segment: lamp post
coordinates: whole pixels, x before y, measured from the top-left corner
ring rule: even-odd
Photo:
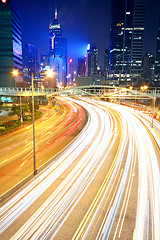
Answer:
[[[21,126],[23,121],[22,110],[22,106],[21,93],[20,94],[20,116]],[[13,70],[12,74],[14,75],[12,76],[16,76],[15,77],[19,75],[19,74],[18,70],[14,69],[16,70]]]
[[[154,104],[153,108],[152,121],[151,127],[153,128],[153,124],[154,118],[155,110],[156,96],[156,89],[155,87],[154,96],[154,102],[153,106]]]
[[[156,89],[155,87],[154,93],[153,106],[153,110],[152,119],[151,126],[153,129],[154,117],[155,111],[156,97]],[[145,86],[141,87],[141,90],[147,90],[148,88],[148,86]]]
[[[32,111],[33,127],[33,159],[34,171],[34,175],[38,174],[37,173],[36,164],[36,159],[35,144],[35,127],[34,112],[34,85],[33,76],[33,72],[32,74]],[[47,75],[49,76],[53,76],[53,71],[47,71]]]
[[[35,131],[34,116],[34,87],[33,76],[33,72],[32,74],[32,112],[33,126],[33,157],[34,171],[34,175],[38,174],[37,173],[36,165],[36,161],[35,146]]]

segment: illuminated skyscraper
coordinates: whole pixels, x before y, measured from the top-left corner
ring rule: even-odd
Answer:
[[[98,74],[97,70],[98,58],[98,48],[97,50],[96,46],[88,44],[87,54],[86,59],[86,76],[88,77],[92,76],[96,76]]]
[[[108,80],[109,64],[109,49],[105,49],[104,63],[104,76],[105,80]]]
[[[146,53],[142,59],[142,84],[145,84],[152,85],[152,84],[154,80],[155,63],[155,58],[153,54],[151,53]]]
[[[143,44],[144,34],[145,15],[145,7],[146,5],[145,0],[135,0],[134,10],[133,29],[132,41],[131,58],[131,72],[130,70],[132,82],[135,83],[138,81],[141,73],[142,61]]]
[[[157,40],[156,55],[155,70],[155,74],[154,83],[156,86],[160,86],[160,16],[159,18],[159,22],[158,29]]]
[[[77,76],[81,77],[85,77],[85,58],[78,58],[77,65]]]
[[[55,11],[55,18],[53,22],[49,25],[49,45],[50,63],[50,67],[53,68],[54,73],[56,74],[57,86],[65,86],[66,84],[67,63],[67,39],[62,37],[62,30],[58,21],[57,14],[57,8]]]
[[[22,47],[21,28],[20,19],[18,15],[14,9],[13,8],[11,0],[0,0],[0,30],[1,28],[0,35],[0,86],[3,87],[14,87],[18,81],[23,81],[22,64]],[[19,75],[15,77],[11,74],[14,69],[18,70],[19,71]]]
[[[143,37],[144,32],[145,10],[145,0],[111,0],[111,16],[110,33],[109,56],[109,64],[110,78],[117,80],[118,83],[126,83],[131,81],[135,81],[140,76],[142,59]]]
[[[35,78],[36,77],[40,76],[39,75],[39,71],[38,56],[37,49],[34,45],[30,44],[25,44],[24,48],[23,49],[23,64],[24,68],[28,70],[28,77],[32,78],[31,77],[32,72],[33,73]]]
[[[50,56],[47,52],[47,54],[42,54],[40,60],[40,65],[42,71],[43,69],[47,71],[49,69],[50,63]]]

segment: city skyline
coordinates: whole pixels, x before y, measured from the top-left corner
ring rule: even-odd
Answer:
[[[104,55],[104,50],[108,48],[109,42],[110,11],[110,0],[106,1],[99,1],[98,3],[95,1],[86,1],[82,0],[77,3],[72,3],[72,1],[62,1],[58,1],[58,12],[59,20],[63,29],[63,34],[68,40],[68,58],[74,58],[83,57],[86,53],[87,44],[90,43],[95,44],[99,50],[99,57],[100,61],[99,65],[103,65]],[[16,8],[19,12],[21,17],[22,27],[22,36],[25,43],[30,43],[36,45],[38,50],[39,54],[45,54],[48,50],[49,45],[48,40],[48,27],[54,16],[55,5],[55,1],[48,0],[44,2],[35,0],[34,2],[28,1],[23,3],[19,0],[13,0],[13,2],[16,6]],[[160,4],[156,0],[152,1],[147,0],[146,15],[145,31],[144,38],[144,50],[143,55],[147,52],[151,52],[155,55],[156,47],[156,38],[158,22],[158,17],[160,13]],[[73,11],[69,10],[73,8]]]
[[[57,7],[54,1],[29,0],[22,3],[18,0],[0,0],[0,184],[0,214],[1,222],[0,227],[1,239],[7,240],[14,239],[48,239],[77,240],[96,239],[100,240],[113,239],[156,240],[160,239],[160,64],[160,20],[158,25],[159,4],[154,5],[155,1],[141,0],[111,0],[111,9],[108,1],[82,0],[78,1],[60,0]],[[42,61],[38,63],[38,53]]]

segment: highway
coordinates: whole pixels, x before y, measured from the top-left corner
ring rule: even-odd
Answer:
[[[42,118],[38,119],[35,123],[35,128],[36,136],[35,134],[36,148],[36,166],[37,170],[51,160],[63,147],[69,143],[82,128],[85,120],[85,114],[83,109],[78,106],[75,107],[73,103],[69,102],[67,104],[62,101],[59,104],[59,111],[57,112],[53,109],[42,108],[44,114]],[[18,183],[25,179],[33,173],[33,147],[32,138],[33,140],[32,131],[32,124],[31,124],[9,134],[0,137],[0,180],[1,182],[0,195],[2,195]]]
[[[72,104],[76,107],[80,105],[88,111],[88,120],[83,129],[65,150],[60,153],[48,167],[34,178],[20,191],[2,206],[0,211],[1,217],[0,229],[1,233],[1,239],[75,239],[137,239],[160,239],[160,142],[158,133],[151,128],[148,120],[132,109],[127,107],[107,102],[92,100],[88,98],[76,100],[76,99],[64,98],[68,102],[72,101]],[[158,123],[155,127],[159,128]]]

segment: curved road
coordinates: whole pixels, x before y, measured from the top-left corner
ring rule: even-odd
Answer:
[[[60,111],[56,112],[52,109],[42,109],[44,113],[43,117],[39,119],[35,122],[35,126],[36,156],[36,168],[38,169],[51,160],[55,154],[56,154],[73,139],[83,126],[85,119],[85,114],[84,109],[77,105],[69,101],[67,103],[62,99],[59,105],[59,110]],[[0,195],[2,195],[15,185],[20,182],[33,173],[33,161],[32,124],[25,126],[18,130],[0,137],[0,183],[1,181]]]
[[[88,121],[83,130],[64,152],[62,152],[48,168],[40,174],[10,200],[2,206],[1,211],[2,220],[1,223],[1,239],[88,239],[155,239],[160,239],[160,172],[159,168],[160,152],[159,136],[153,129],[149,128],[148,122],[138,114],[131,109],[119,105],[87,99],[72,100],[86,109],[88,113]]]

